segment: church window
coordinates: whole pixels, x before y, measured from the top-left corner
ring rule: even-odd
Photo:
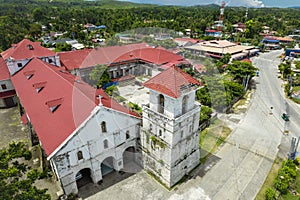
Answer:
[[[107,132],[106,123],[105,121],[102,121],[101,126],[102,133],[106,133]]]
[[[77,158],[78,160],[82,160],[83,159],[83,155],[82,151],[78,151],[77,154]]]

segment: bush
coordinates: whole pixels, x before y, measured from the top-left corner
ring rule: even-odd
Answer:
[[[272,188],[268,188],[265,193],[265,196],[266,200],[276,200],[276,191]]]
[[[27,151],[24,152],[23,155],[25,159],[26,160],[30,160],[32,157],[32,153],[31,152],[27,150]]]

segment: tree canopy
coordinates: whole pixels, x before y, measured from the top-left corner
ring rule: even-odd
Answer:
[[[0,151],[0,199],[28,200],[48,200],[51,198],[49,194],[46,194],[47,189],[39,189],[32,185],[37,179],[41,177],[41,173],[39,173],[36,169],[32,169],[23,163],[20,162],[20,158],[25,158],[25,160],[31,160],[31,153],[22,142],[16,143],[12,142],[14,143],[9,144],[8,148],[5,148]]]

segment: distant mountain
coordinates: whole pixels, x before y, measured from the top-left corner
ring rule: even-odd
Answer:
[[[215,5],[220,6],[220,3],[215,3],[217,2],[221,2],[221,0],[204,0],[200,1],[190,0],[118,0],[121,1],[127,1],[135,3],[146,4],[166,5],[185,6],[204,6],[209,5],[207,6]],[[262,1],[260,0],[225,0],[226,3],[227,1],[227,5],[225,6],[236,7],[241,7],[239,6],[246,7],[255,7],[257,8],[264,7],[264,5]]]

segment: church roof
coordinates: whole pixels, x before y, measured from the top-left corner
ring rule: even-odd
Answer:
[[[65,142],[78,127],[90,116],[92,111],[99,103],[98,95],[102,95],[101,102],[104,107],[110,108],[117,111],[137,117],[137,115],[108,97],[103,90],[97,90],[93,88],[79,78],[69,73],[62,69],[42,61],[38,58],[34,58],[20,71],[11,78],[21,102],[25,109],[30,121],[33,125],[35,131],[48,157],[59,148],[61,144]]]
[[[197,80],[174,65],[173,66],[157,75],[152,78],[146,82],[145,81],[144,86],[150,89],[154,90],[171,97],[176,98],[180,97],[182,89],[192,85],[201,85],[201,83]]]

